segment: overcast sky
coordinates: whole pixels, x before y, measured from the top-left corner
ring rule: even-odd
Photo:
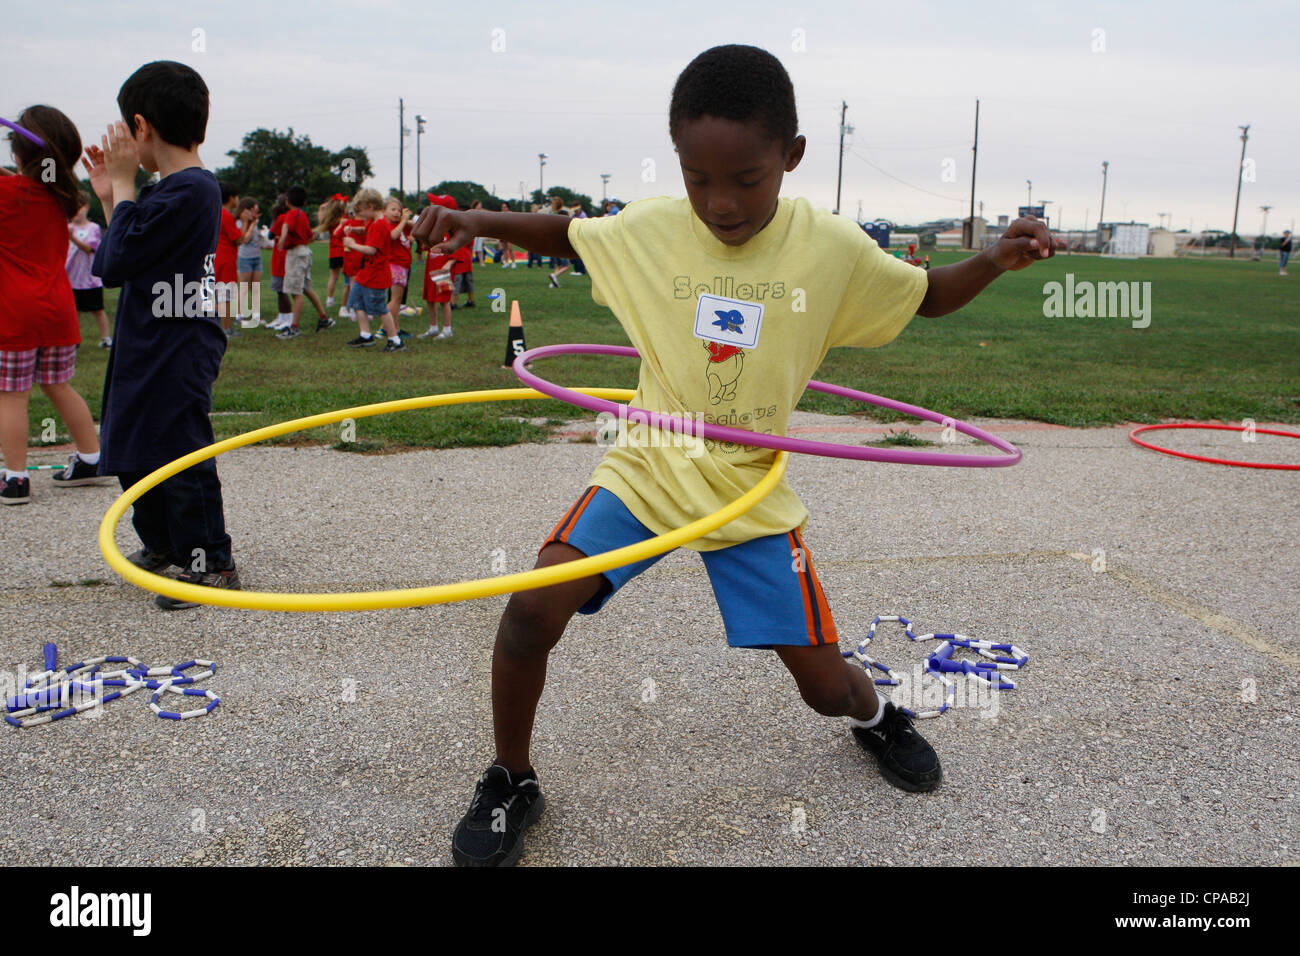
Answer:
[[[783,189],[829,209],[835,206],[840,101],[847,101],[853,132],[844,159],[842,212],[903,222],[965,215],[969,204],[974,101],[981,98],[977,198],[991,221],[1025,203],[1031,179],[1034,201],[1048,200],[1052,222],[1074,228],[1097,221],[1104,159],[1111,163],[1105,218],[1156,223],[1168,212],[1174,228],[1230,228],[1240,147],[1238,125],[1251,124],[1247,154],[1256,180],[1243,184],[1240,232],[1258,232],[1262,205],[1270,205],[1268,232],[1276,234],[1300,218],[1300,70],[1296,55],[1300,10],[1295,2],[970,3],[962,2],[526,3],[367,2],[363,5],[295,0],[223,2],[7,3],[0,43],[0,116],[40,101],[68,112],[88,141],[116,116],[115,92],[131,70],[152,59],[176,59],[196,67],[212,90],[212,112],[202,158],[215,169],[254,127],[292,128],[331,150],[350,144],[367,148],[382,192],[398,183],[398,97],[405,98],[408,127],[418,112],[430,121],[422,141],[421,183],[470,178],[509,196],[538,187],[538,152],[548,154],[544,180],[601,197],[601,173],[610,173],[610,194],[625,199],[684,192],[667,131],[667,105],[674,78],[696,53],[719,43],[760,45],[779,56],[792,76],[808,154]],[[405,153],[405,188],[416,188],[415,136]]]

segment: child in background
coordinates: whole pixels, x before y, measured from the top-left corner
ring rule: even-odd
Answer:
[[[549,283],[548,288],[559,288],[558,277],[571,268],[568,258],[551,256],[552,271],[549,275]],[[568,211],[564,208],[562,198],[558,195],[553,195],[548,212],[553,215],[569,216]]]
[[[390,197],[384,204],[384,218],[392,228],[390,232],[389,263],[391,282],[389,294],[388,309],[399,337],[403,337],[401,331],[401,311],[409,283],[409,276],[412,262],[410,233],[413,229],[411,213],[396,197]]]
[[[291,325],[276,336],[283,341],[300,335],[300,320],[304,296],[311,301],[318,313],[318,322],[315,329],[318,333],[334,326],[334,320],[327,316],[324,306],[311,285],[312,256],[310,246],[313,236],[311,225],[303,209],[307,199],[306,189],[295,184],[286,192],[288,207],[276,241],[285,251],[284,293],[292,297],[292,310]]]
[[[120,285],[115,340],[109,358],[103,397],[101,473],[117,475],[124,491],[164,464],[212,443],[212,387],[228,344],[209,298],[194,314],[183,290],[208,287],[214,278],[214,253],[220,221],[221,189],[211,172],[203,168],[197,149],[205,137],[209,104],[208,87],[193,69],[177,62],[148,62],[127,79],[117,97],[124,122],[113,123],[100,148],[88,147],[84,162],[110,224],[94,260],[94,270],[109,285]],[[178,579],[199,586],[237,590],[241,586],[225,524],[221,485],[213,459],[179,472],[139,498],[134,505],[133,524],[144,546],[129,559],[143,569],[159,574],[173,565],[185,568]],[[136,195],[135,176],[140,165],[161,178]],[[194,603],[157,595],[154,602],[166,611],[192,607]],[[158,284],[171,293],[158,295]]]
[[[234,337],[241,334],[233,325],[231,312],[237,299],[237,243],[244,237],[234,217],[239,201],[238,191],[229,182],[220,182],[221,198],[220,222],[215,255],[215,268],[217,313],[221,326],[228,337]]]
[[[502,268],[516,268],[517,264],[514,253],[514,249],[510,242],[503,240],[499,240],[498,245],[501,255]],[[510,212],[511,210],[508,203],[502,201],[500,212]]]
[[[79,191],[78,197],[81,204],[74,219],[69,224],[69,248],[65,268],[72,286],[77,313],[88,312],[93,314],[100,332],[100,348],[109,348],[112,343],[103,300],[102,281],[91,273],[91,263],[101,238],[101,230],[98,224],[87,218],[90,196],[83,191]]]
[[[341,237],[335,233],[346,212],[347,198],[337,193],[318,207],[317,230],[328,235],[328,259],[329,273],[327,286],[326,309],[333,309],[335,305],[334,293],[342,270],[344,252]],[[346,302],[346,286],[344,300]]]
[[[280,194],[271,210],[272,221],[270,226],[269,233],[272,243],[271,266],[271,287],[277,296],[277,319],[266,327],[273,331],[280,331],[288,328],[293,320],[292,303],[288,295],[284,293],[284,282],[286,254],[278,239],[281,233],[285,216],[289,209],[286,194]]]
[[[261,324],[260,305],[260,282],[262,271],[262,238],[259,231],[260,207],[258,201],[251,197],[241,197],[235,215],[241,234],[237,250],[236,268],[239,287],[238,315],[244,328],[256,328]],[[244,321],[244,315],[252,316]]]
[[[463,308],[475,308],[474,291],[473,262],[470,247],[466,246],[456,250],[450,255],[451,261],[450,269],[453,287],[453,297],[450,309],[458,309],[458,297],[463,294],[467,295],[467,300]]]
[[[485,241],[484,237],[475,237],[473,244],[473,260],[474,264],[486,264]],[[472,201],[470,208],[472,210],[483,209],[482,201],[477,199]]]
[[[428,304],[430,324],[427,330],[420,334],[418,338],[449,339],[453,336],[451,315],[453,292],[450,269],[451,257],[445,253],[435,252],[432,243],[426,245],[426,256],[424,274],[423,297]],[[450,196],[435,196],[430,194],[431,202],[454,210],[455,203]],[[442,319],[442,327],[439,329],[439,312]],[[443,235],[443,242],[449,237]]]
[[[388,307],[388,292],[392,279],[389,263],[389,252],[392,245],[392,226],[383,215],[384,202],[377,190],[363,188],[354,198],[354,206],[366,225],[365,242],[359,242],[349,234],[343,239],[345,249],[353,249],[363,256],[349,296],[348,306],[357,320],[360,334],[346,344],[350,347],[359,348],[375,345],[375,340],[370,330],[370,318],[380,318],[387,338],[384,352],[403,351],[404,346]]]
[[[341,300],[343,304],[339,310],[339,316],[355,321],[355,316],[347,305],[356,274],[361,264],[362,254],[346,246],[344,240],[346,236],[351,236],[359,241],[364,239],[366,228],[366,222],[358,217],[354,205],[350,204],[345,217],[336,228],[335,233],[343,250],[342,270],[344,283],[344,292]]]
[[[0,327],[0,449],[5,465],[0,481],[0,504],[25,505],[30,499],[30,482],[26,470],[30,390],[38,383],[68,427],[77,448],[64,471],[53,476],[57,488],[97,482],[100,450],[93,420],[84,399],[67,383],[74,376],[76,350],[81,338],[74,293],[65,268],[68,258],[68,222],[82,204],[73,168],[82,146],[76,127],[65,114],[49,106],[31,106],[18,116],[17,123],[45,142],[43,148],[15,131],[9,133],[9,144],[17,165],[16,174],[0,168]]]

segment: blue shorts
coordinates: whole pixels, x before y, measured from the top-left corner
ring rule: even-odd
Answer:
[[[839,643],[837,633],[826,599],[798,529],[763,537],[717,550],[700,552],[724,622],[728,644],[733,647],[770,648],[781,645],[814,646]],[[568,544],[588,556],[644,541],[656,536],[631,513],[616,495],[595,485],[584,493],[544,542]],[[595,614],[622,586],[657,562],[662,555],[604,572],[605,585],[578,613]]]
[[[263,267],[262,262],[262,258],[258,256],[249,257],[237,256],[237,272],[244,273],[260,272]]]
[[[347,307],[352,310],[360,311],[370,317],[379,316],[388,312],[389,289],[374,289],[364,286],[357,282],[353,282],[348,296]]]

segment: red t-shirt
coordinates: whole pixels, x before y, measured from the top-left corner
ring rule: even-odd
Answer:
[[[447,269],[450,259],[448,255],[441,253],[435,253],[430,250],[426,254],[423,289],[423,297],[426,302],[434,303],[451,302],[451,285],[448,277],[437,282],[433,281],[435,274]]]
[[[344,232],[353,228],[365,229],[366,224],[364,220],[349,218],[342,221],[335,231],[341,246],[344,235],[350,235],[356,242],[363,243],[363,236],[354,232]],[[355,276],[361,265],[362,254],[351,249],[344,247],[342,253],[343,261],[343,272],[345,276]]]
[[[280,233],[285,220],[285,213],[275,218],[270,227],[270,235],[275,244],[271,255],[271,277],[285,277],[285,250],[281,247],[280,238]]]
[[[363,254],[360,267],[355,278],[360,285],[373,289],[389,289],[392,283],[389,267],[392,243],[391,236],[392,224],[381,217],[368,223],[365,239],[362,244],[376,249],[378,254],[372,255]]]
[[[472,244],[468,244],[451,253],[450,257],[452,261],[451,267],[451,271],[453,275],[465,273],[469,273],[473,271],[472,259]]]
[[[412,263],[411,244],[410,236],[415,224],[408,222],[404,227],[398,238],[393,240],[390,252],[390,264],[409,269]],[[397,226],[389,222],[390,234],[392,229]]]
[[[286,250],[296,248],[297,246],[309,244],[313,238],[313,234],[309,221],[303,209],[291,209],[285,215],[285,220],[289,226],[289,230],[285,243]]]
[[[328,257],[331,259],[341,258],[346,256],[346,251],[342,244],[342,234],[339,229],[347,223],[347,219],[341,219],[337,225],[329,232]]]
[[[36,348],[76,345],[82,340],[71,284],[64,268],[69,253],[68,218],[46,187],[22,175],[0,175],[0,351],[24,351]]]
[[[222,207],[214,264],[216,282],[237,282],[236,259],[237,253],[236,246],[242,236],[242,231],[231,213]]]

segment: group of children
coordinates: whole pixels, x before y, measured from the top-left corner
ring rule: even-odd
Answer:
[[[228,337],[261,325],[260,292],[263,247],[271,246],[271,287],[277,298],[278,316],[265,325],[283,341],[298,337],[305,298],[317,311],[317,333],[336,326],[329,312],[338,304],[338,316],[356,322],[359,334],[346,344],[357,349],[378,344],[373,325],[383,332],[385,352],[402,351],[412,334],[400,329],[402,317],[420,313],[406,304],[413,262],[413,216],[397,197],[384,198],[376,189],[363,189],[350,199],[338,193],[319,206],[314,228],[305,213],[306,191],[294,185],[272,206],[268,237],[263,238],[256,227],[261,213],[257,199],[239,196],[232,186],[223,183],[221,219],[216,258],[218,316]],[[446,256],[425,249],[423,297],[430,309],[430,326],[419,338],[449,339],[453,336],[451,312],[463,294],[466,308],[475,308],[473,268],[477,253],[467,248]],[[329,279],[323,303],[311,283],[312,254],[310,244],[317,235],[328,236]],[[454,209],[458,206],[452,196],[429,194],[430,202]]]

